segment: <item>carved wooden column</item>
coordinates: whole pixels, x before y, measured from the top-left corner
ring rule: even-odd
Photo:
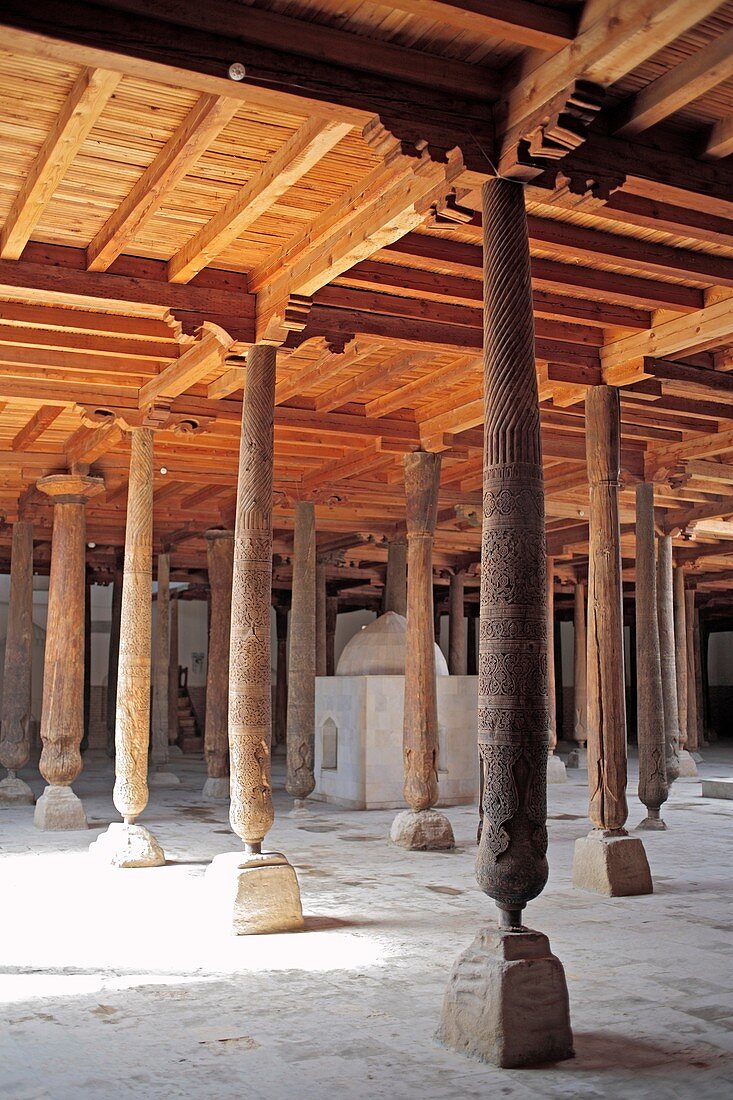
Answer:
[[[314,789],[315,699],[316,652],[315,635],[316,605],[316,557],[314,504],[308,501],[299,501],[295,509],[293,567],[288,674],[287,757],[286,790],[295,801],[296,808],[301,808],[304,801]]]
[[[405,617],[407,613],[407,544],[404,536],[396,536],[388,542],[388,553],[383,608],[384,612],[392,611]]]
[[[15,774],[27,763],[30,753],[31,692],[33,625],[33,527],[29,521],[19,518],[13,525],[11,556],[10,587],[3,682],[2,715],[0,726],[0,763],[9,773],[0,783],[0,804],[34,803],[35,799],[31,788]]]
[[[206,532],[210,606],[204,747],[207,775],[202,794],[204,798],[216,801],[229,801],[229,775],[228,705],[234,533],[229,530],[212,529]]]
[[[523,189],[517,184],[497,177],[483,184],[484,290],[484,448],[479,671],[478,740],[484,766],[483,825],[477,862],[479,888],[495,899],[501,913],[500,931],[485,928],[454,966],[445,997],[438,1036],[446,1044],[504,1067],[567,1058],[573,1054],[567,995],[561,962],[551,953],[547,937],[522,926],[522,910],[542,891],[547,879],[546,786],[549,731],[547,665],[546,555],[543,482],[529,251]],[[531,958],[534,989],[543,1002],[540,1027],[521,1029],[510,1006],[516,1004],[516,981],[529,965],[512,966],[512,962]]]
[[[168,680],[170,657],[170,558],[168,553],[160,553],[157,559],[157,601],[152,710],[152,744],[151,761],[153,765],[148,780],[150,786],[172,787],[180,785],[180,780],[169,769],[168,692]]]
[[[168,679],[168,721],[169,755],[182,755],[182,750],[178,744],[179,734],[178,706],[179,698],[179,596],[178,592],[172,592],[170,603],[170,633]]]
[[[578,746],[572,755],[572,765],[587,769],[587,651],[585,593],[585,585],[577,580],[574,586],[574,636],[573,651],[574,685],[573,726],[572,737]]]
[[[608,386],[589,387],[586,398],[586,449],[590,496],[589,523],[590,530],[587,649],[589,815],[594,828],[589,836],[576,841],[572,879],[578,887],[612,895],[651,893],[651,876],[641,840],[628,836],[624,827],[627,817],[626,785],[627,781],[626,731],[620,531],[618,506],[620,470],[620,403],[618,390]]]
[[[695,668],[695,589],[690,587],[685,590],[686,619],[687,691],[688,740],[687,749],[697,762],[701,759],[699,751],[699,721],[697,707],[697,690]]]
[[[230,803],[230,825],[244,843],[245,851],[216,856],[207,872],[208,884],[220,900],[222,916],[230,929],[237,934],[294,930],[303,926],[298,880],[286,858],[278,853],[262,851],[262,844],[274,820],[270,774],[271,722],[271,677],[270,628],[272,589],[272,516],[276,348],[257,344],[248,352],[239,460],[232,593],[229,685]]]
[[[665,762],[666,744],[656,583],[656,566],[653,483],[639,482],[636,487],[636,560],[635,564],[637,725],[639,764],[638,798],[647,808],[647,817],[637,826],[641,829],[663,830],[667,827],[660,816],[660,807],[668,798],[668,788]]]
[[[660,649],[660,662],[665,738],[665,768],[668,786],[681,774],[679,739],[679,727],[676,678],[673,596],[673,560],[671,536],[662,536],[658,538],[657,561],[657,614]]]
[[[97,858],[118,867],[158,866],[165,862],[163,851],[151,833],[135,822],[148,803],[147,775],[150,721],[151,634],[152,616],[153,433],[150,427],[135,427],[131,432],[131,450],[128,491],[120,636],[120,657],[118,670],[114,804],[123,818],[123,823],[113,822],[89,849]]]
[[[42,750],[39,768],[48,785],[36,805],[34,819],[37,828],[45,830],[81,829],[87,828],[86,816],[81,802],[70,787],[82,770],[80,747],[83,735],[85,580],[85,510],[87,501],[104,490],[102,479],[72,474],[60,474],[42,478],[37,484],[54,502],[53,530],[49,587],[41,729]]]
[[[328,596],[326,608],[326,675],[331,676],[335,675],[335,637],[338,613],[338,596]]]
[[[449,652],[448,663],[450,675],[467,675],[467,640],[466,623],[464,610],[465,590],[465,573],[460,571],[454,571],[450,577],[449,596]]]
[[[547,767],[547,783],[563,783],[568,780],[564,763],[556,753],[557,739],[556,663],[555,658],[556,645],[554,603],[554,558],[547,556],[547,668],[548,690],[548,709],[550,720]]]
[[[122,600],[123,565],[124,553],[116,550],[112,589],[110,635],[108,657],[107,693],[106,700],[107,754],[113,758],[115,753],[115,732],[117,683],[119,656],[120,634],[120,620]]]
[[[326,615],[327,600],[326,577],[326,560],[317,556],[316,567],[316,676],[325,676],[327,672],[327,638]]]
[[[682,566],[676,565],[673,569],[673,596],[674,618],[676,687],[679,725],[680,763],[680,774],[684,776],[697,774],[697,767],[688,745],[688,704],[687,681],[687,641],[685,579]]]
[[[287,660],[288,606],[279,602],[275,607],[276,617],[276,678],[274,728],[273,746],[285,746],[287,730],[287,709],[288,693]]]
[[[404,796],[409,808],[396,816],[390,832],[392,842],[412,850],[446,850],[455,846],[452,828],[446,816],[433,809],[438,799],[438,731],[433,608],[432,551],[437,512],[441,459],[439,454],[418,452],[404,456],[406,507],[408,571],[403,740]]]

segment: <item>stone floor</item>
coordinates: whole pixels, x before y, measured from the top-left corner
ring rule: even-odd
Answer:
[[[202,874],[212,855],[236,848],[223,808],[201,803],[202,763],[178,761],[181,788],[155,792],[143,820],[164,846],[169,862],[161,869],[101,872],[87,857],[88,843],[112,817],[111,772],[102,765],[89,767],[76,785],[91,821],[90,833],[42,834],[33,829],[31,807],[0,810],[0,1097],[15,1100],[142,1097],[264,1100],[501,1098],[733,1098],[733,926],[731,858],[733,802],[701,798],[697,780],[679,781],[665,811],[669,832],[643,834],[656,885],[653,897],[609,899],[575,891],[570,884],[573,841],[587,831],[585,772],[550,790],[550,880],[544,894],[528,910],[528,924],[546,932],[567,970],[577,1058],[555,1066],[501,1072],[436,1046],[433,1037],[449,967],[483,922],[493,919],[493,906],[474,886],[475,814],[469,807],[449,810],[459,847],[453,854],[409,853],[386,843],[392,811],[355,812],[315,805],[307,819],[288,817],[289,802],[280,790],[271,846],[286,852],[298,869],[308,926],[302,934],[235,939],[212,934]],[[708,749],[701,775],[733,775],[733,751]],[[642,819],[641,806],[630,798],[630,824]],[[38,774],[25,775],[39,794]]]

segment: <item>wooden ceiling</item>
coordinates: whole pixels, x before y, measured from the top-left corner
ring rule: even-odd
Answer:
[[[711,606],[726,605],[733,546],[733,0],[587,0],[587,4],[491,0],[402,0],[398,3],[287,0],[114,0],[102,7],[70,0],[5,1],[0,17],[0,561],[7,568],[11,523],[24,508],[36,521],[39,567],[49,560],[50,506],[32,487],[41,475],[86,466],[105,479],[106,492],[88,508],[89,563],[104,580],[123,541],[129,442],[124,425],[156,409],[155,531],[157,548],[171,545],[176,579],[203,577],[206,528],[232,522],[246,350],[258,338],[278,343],[275,527],[276,586],[288,587],[294,501],[316,500],[319,549],[329,556],[329,583],[347,600],[368,604],[380,595],[388,539],[403,529],[403,454],[420,446],[443,453],[435,580],[445,583],[452,568],[476,570],[480,541],[481,457],[481,182],[497,170],[525,184],[529,220],[546,480],[548,545],[561,583],[585,574],[588,544],[583,401],[586,387],[604,381],[621,388],[623,478],[621,513],[625,578],[633,583],[635,482],[653,479],[660,528],[674,534],[675,550]]]

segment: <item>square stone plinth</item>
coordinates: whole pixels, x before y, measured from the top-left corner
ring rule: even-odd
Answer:
[[[706,797],[728,799],[733,799],[733,778],[713,778],[702,780],[702,796]]]
[[[90,845],[89,852],[92,857],[111,867],[124,868],[134,868],[157,867],[165,864],[165,854],[155,838],[144,826],[130,823],[114,822]]]
[[[647,857],[641,839],[626,835],[612,834],[599,830],[593,830],[588,836],[578,839],[575,844],[573,864],[573,885],[578,888],[610,896],[632,896],[650,894],[654,891]]]
[[[206,871],[206,882],[216,922],[235,935],[261,934],[302,930],[304,925],[298,880],[293,868],[282,854],[269,852],[257,855],[235,852],[216,856]]]
[[[574,1055],[567,988],[562,963],[552,954],[547,936],[535,931],[511,932],[488,928],[481,931],[470,946],[454,964],[444,997],[440,1023],[436,1037],[442,1044],[503,1068],[511,1068],[566,1059]]]
[[[34,794],[28,784],[13,774],[10,774],[0,782],[0,805],[34,804],[35,800]]]
[[[691,754],[686,749],[681,749],[679,753],[679,778],[687,778],[696,777],[698,774],[697,766]]]
[[[34,824],[36,828],[46,831],[79,830],[85,830],[89,827],[83,805],[70,786],[48,785],[35,805],[34,818]]]

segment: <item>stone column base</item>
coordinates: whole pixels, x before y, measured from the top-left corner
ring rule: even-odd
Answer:
[[[703,762],[703,758],[702,754],[698,751],[694,751],[690,754],[695,764]]]
[[[202,792],[203,799],[219,802],[229,802],[230,798],[230,779],[228,775],[223,777],[208,777],[205,782]]]
[[[261,934],[302,930],[304,925],[298,880],[294,870],[283,854],[271,852],[253,855],[242,852],[217,855],[207,869],[205,877],[216,919],[227,931],[236,935]]]
[[[161,788],[168,787],[178,787],[180,784],[180,778],[165,768],[165,766],[148,773],[148,786]]]
[[[169,744],[168,751],[169,757],[182,757],[183,755],[182,749],[176,744]]]
[[[692,756],[686,749],[680,749],[679,754],[679,778],[696,777],[698,773],[696,765]]]
[[[623,829],[618,832],[593,830],[588,836],[578,839],[575,844],[573,867],[573,886],[609,896],[634,896],[654,893],[649,865],[641,839],[628,836]]]
[[[110,866],[122,868],[135,868],[161,866],[165,864],[165,856],[161,847],[151,833],[142,825],[114,822],[89,847],[90,855]]]
[[[531,929],[516,932],[487,928],[480,932],[471,945],[454,963],[444,998],[440,1024],[435,1037],[445,1046],[503,1068],[513,1068],[539,1063],[560,1061],[574,1056],[567,987],[562,963],[551,953],[548,937]]]
[[[390,832],[391,842],[407,849],[421,851],[429,850],[434,851],[455,849],[455,840],[451,824],[445,815],[434,809],[416,811],[408,810],[400,812],[393,821]]]
[[[570,751],[567,759],[566,766],[569,769],[574,769],[587,770],[587,752],[586,748],[582,746],[578,746]]]
[[[70,786],[48,785],[36,803],[34,814],[34,824],[36,828],[46,831],[77,830],[85,830],[89,827],[82,802],[73,791]]]
[[[0,782],[0,805],[29,804],[35,804],[35,797],[29,785],[19,778],[14,773],[9,772],[8,776]]]
[[[547,760],[547,780],[548,784],[561,783],[567,782],[567,777],[565,765],[559,756],[554,753],[549,753]]]
[[[648,809],[648,815],[641,821],[637,827],[638,830],[659,831],[666,831],[667,827],[665,822],[661,818],[659,809]]]

